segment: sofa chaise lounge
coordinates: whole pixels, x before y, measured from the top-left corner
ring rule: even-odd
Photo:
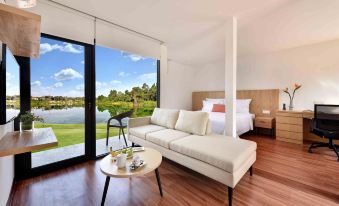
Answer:
[[[247,171],[250,170],[250,175],[252,175],[252,166],[256,160],[256,143],[251,141],[210,133],[210,126],[208,113],[202,112],[193,112],[189,111],[164,109],[156,108],[151,117],[133,118],[129,119],[128,128],[128,139],[134,144],[153,148],[159,151],[164,157],[180,164],[219,182],[228,186],[228,197],[229,205],[232,205],[232,199],[233,189]]]

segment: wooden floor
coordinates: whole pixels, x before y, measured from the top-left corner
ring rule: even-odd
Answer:
[[[317,150],[312,154],[307,152],[307,143],[303,146],[276,141],[265,136],[258,136],[250,135],[243,137],[258,142],[257,160],[254,166],[254,176],[246,174],[235,188],[234,193],[234,205],[303,205],[307,206],[314,205],[339,205],[339,164],[336,160],[335,154],[325,148]],[[170,206],[179,205],[227,205],[227,190],[226,186],[167,160],[164,160],[160,168],[161,179],[165,197],[160,197],[154,173],[130,179],[111,179],[106,201],[106,205],[166,205]],[[35,206],[46,205],[50,206],[57,205],[67,206],[88,205],[100,205],[104,185],[105,177],[99,170],[99,160],[85,163],[35,178],[17,182],[14,186],[9,205],[28,205]]]

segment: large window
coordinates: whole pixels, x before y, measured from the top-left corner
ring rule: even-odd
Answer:
[[[56,135],[58,140],[58,147],[42,151],[35,151],[32,155],[32,167],[35,167],[75,157],[80,156],[85,154],[84,139],[85,135],[84,124],[85,113],[84,104],[84,46],[79,45],[65,41],[42,37],[40,47],[40,58],[31,60],[31,107],[34,114],[43,118],[44,122],[38,122],[35,126],[39,128],[46,127],[51,127]]]
[[[40,47],[40,57],[36,59],[31,59],[30,75],[31,97],[31,109],[34,114],[42,118],[45,122],[36,122],[34,127],[39,128],[51,127],[58,140],[58,146],[45,150],[33,151],[31,155],[32,162],[30,169],[35,172],[44,171],[53,166],[61,166],[88,159],[107,153],[110,147],[118,149],[126,146],[122,131],[119,139],[119,129],[111,127],[108,136],[108,144],[106,144],[107,130],[107,123],[110,118],[122,113],[133,110],[132,117],[150,116],[157,105],[158,96],[158,60],[126,52],[116,49],[90,45],[49,35],[42,35]],[[30,157],[26,156],[21,158],[22,162],[28,161]],[[124,133],[127,134],[127,128],[124,128]],[[124,119],[125,124],[129,119]],[[117,123],[112,120],[112,124]]]
[[[96,46],[96,106],[96,136],[97,140],[96,153],[99,155],[106,153],[110,146],[114,148],[114,149],[125,146],[122,131],[119,139],[119,129],[115,128],[111,128],[110,131],[108,145],[106,146],[106,134],[107,121],[109,118],[130,110],[134,110],[133,117],[138,117],[151,115],[157,104],[157,60],[153,58],[147,58],[142,56],[121,51],[120,50]],[[112,122],[113,124],[117,122]]]

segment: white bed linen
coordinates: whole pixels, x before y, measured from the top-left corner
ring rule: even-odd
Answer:
[[[237,113],[236,115],[236,119],[237,135],[241,135],[251,130],[253,130],[253,122],[255,115],[250,113]],[[211,122],[211,128],[213,133],[222,134],[224,134],[225,128],[225,113],[215,112],[208,112],[209,114],[209,118]]]

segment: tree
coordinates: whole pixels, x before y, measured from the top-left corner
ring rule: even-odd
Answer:
[[[117,96],[117,91],[115,90],[111,90],[109,95],[108,96],[109,99],[113,101],[114,101],[114,100]]]
[[[104,101],[106,97],[103,95],[99,95],[98,97],[98,101]]]
[[[154,84],[150,87],[147,83],[145,83],[140,87],[134,87],[130,90],[132,91],[126,90],[123,92],[115,90],[111,90],[108,96],[106,97],[103,95],[99,95],[97,99],[97,100],[103,104],[104,102],[109,103],[110,101],[117,102],[129,102],[133,101],[133,105],[136,109],[139,105],[140,101],[144,100],[147,101],[156,101],[157,97],[157,86],[158,85]]]
[[[143,90],[139,87],[133,87],[131,93],[133,101],[134,102],[133,105],[134,108],[138,108],[139,105],[138,104],[139,97],[140,98],[143,96],[142,91]]]
[[[150,88],[149,87],[145,82],[142,86],[143,98],[145,100],[150,100],[150,96],[149,91]]]
[[[158,100],[157,99],[157,85],[155,84],[153,84],[150,89],[149,92],[149,96],[150,96],[149,100],[154,101]]]

